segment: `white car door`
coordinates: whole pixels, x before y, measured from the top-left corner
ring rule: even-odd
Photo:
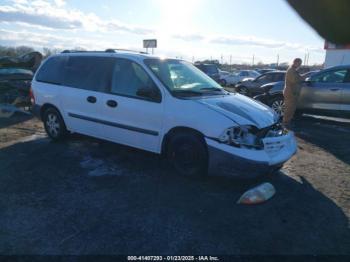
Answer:
[[[65,121],[68,129],[75,132],[100,138],[104,125],[101,119],[104,104],[103,95],[108,89],[110,85],[111,73],[113,69],[116,58],[108,57],[78,56],[70,56],[66,64],[65,73],[64,86],[62,87],[61,100]]]
[[[106,139],[119,143],[154,152],[159,152],[160,134],[162,128],[163,112],[162,96],[160,91],[146,71],[137,63],[127,59],[117,58],[115,66],[112,75],[110,92],[103,95],[102,102],[102,117],[105,122],[102,132],[102,136]]]

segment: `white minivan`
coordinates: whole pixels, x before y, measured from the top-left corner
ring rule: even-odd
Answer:
[[[159,58],[142,53],[113,50],[107,50],[103,52],[82,52],[68,51],[49,57],[38,70],[33,80],[31,94],[34,112],[42,119],[48,136],[55,140],[61,139],[70,131],[165,155],[180,174],[190,176],[208,174],[224,174],[250,178],[276,171],[296,153],[297,146],[293,133],[286,130],[280,125],[277,115],[266,106],[240,94],[227,92],[218,84],[190,63],[182,60]]]

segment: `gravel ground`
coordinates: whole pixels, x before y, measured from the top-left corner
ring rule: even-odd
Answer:
[[[209,177],[201,179],[186,179],[175,174],[162,159],[155,155],[134,149],[77,135],[72,136],[64,142],[58,143],[51,142],[45,135],[41,123],[31,117],[18,115],[9,119],[0,119],[0,254],[192,254],[209,254],[213,255],[234,254],[309,254],[313,255],[332,254],[350,254],[350,123],[307,117],[298,121],[295,130],[299,145],[299,151],[278,174],[251,181],[243,181],[222,177]],[[272,183],[277,191],[276,196],[264,204],[253,206],[243,206],[235,204],[241,194],[256,184],[267,181]]]

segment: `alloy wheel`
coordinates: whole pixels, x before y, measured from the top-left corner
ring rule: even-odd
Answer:
[[[284,115],[285,105],[284,101],[282,99],[280,100],[276,100],[272,103],[271,107],[278,115],[282,116]]]
[[[54,137],[58,137],[60,130],[60,123],[58,118],[56,114],[50,113],[47,115],[47,119],[45,123],[47,128],[47,130],[50,134],[50,135]]]

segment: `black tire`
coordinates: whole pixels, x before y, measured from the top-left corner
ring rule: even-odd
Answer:
[[[279,116],[283,117],[285,108],[285,105],[283,96],[274,96],[270,101],[269,105]]]
[[[182,133],[174,134],[169,140],[167,148],[167,158],[170,163],[175,169],[178,173],[184,176],[189,177],[196,177],[203,176],[207,175],[208,164],[208,160],[207,149],[204,141],[202,137],[197,134],[190,132],[186,132]]]
[[[66,126],[60,114],[56,109],[51,107],[46,110],[43,115],[43,121],[45,130],[48,135],[52,140],[57,141],[61,140],[67,135],[67,131]]]

